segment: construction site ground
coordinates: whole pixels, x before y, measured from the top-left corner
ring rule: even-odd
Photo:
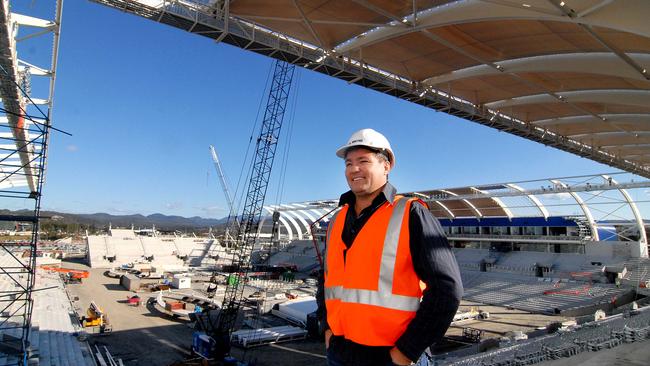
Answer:
[[[89,270],[91,275],[80,284],[71,284],[66,286],[71,299],[79,298],[73,303],[79,316],[84,316],[92,300],[104,310],[113,329],[112,333],[105,335],[99,335],[93,334],[89,339],[91,345],[106,346],[113,356],[122,359],[125,365],[165,365],[175,361],[184,359],[188,355],[193,329],[189,327],[187,322],[175,320],[160,313],[152,306],[147,306],[146,301],[148,294],[140,294],[144,301],[139,307],[131,306],[126,302],[127,297],[135,293],[125,290],[119,283],[119,279],[111,278],[104,276],[105,269],[92,269],[80,264],[66,264],[66,266]],[[86,328],[89,333],[93,333],[92,329]]]
[[[188,358],[193,331],[192,324],[187,321],[174,319],[164,314],[151,305],[145,304],[148,298],[156,295],[152,293],[138,293],[143,300],[143,304],[137,308],[126,303],[127,296],[135,294],[120,286],[119,279],[111,278],[104,275],[105,269],[92,269],[81,263],[65,263],[66,267],[89,270],[91,276],[81,284],[73,284],[66,286],[71,298],[79,298],[74,302],[78,315],[84,315],[91,301],[100,306],[108,316],[113,332],[107,336],[95,335],[90,336],[90,343],[101,346],[106,345],[113,356],[121,358],[125,365],[167,365]],[[461,336],[465,327],[483,330],[483,338],[501,337],[510,331],[520,330],[525,333],[553,322],[567,320],[561,317],[527,313],[521,311],[463,301],[460,310],[468,310],[473,306],[477,306],[482,310],[490,313],[490,318],[483,320],[467,320],[451,326],[447,334],[451,336]],[[315,366],[326,365],[324,345],[321,341],[309,340],[297,341],[257,347],[246,350],[234,348],[233,356],[249,361],[255,361],[258,366],[285,365],[302,365]]]
[[[519,310],[497,306],[486,305],[470,301],[463,300],[459,309],[461,311],[468,311],[474,307],[490,314],[488,319],[474,320],[467,320],[455,323],[451,326],[446,334],[448,336],[458,336],[462,335],[463,328],[469,327],[482,330],[484,333],[484,338],[496,338],[501,337],[512,331],[520,331],[527,333],[554,322],[562,322],[574,319],[572,318],[539,314],[535,314]]]

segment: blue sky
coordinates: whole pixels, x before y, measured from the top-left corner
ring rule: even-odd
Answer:
[[[260,100],[265,94],[264,85],[273,60],[198,36],[86,1],[65,1],[53,119],[55,126],[71,133],[72,137],[56,133],[52,134],[43,204],[43,208],[75,213],[105,212],[114,214],[159,213],[187,216],[220,217],[227,215],[226,202],[210,158],[208,145],[215,145],[230,181],[237,181]],[[385,134],[393,145],[397,163],[390,180],[400,191],[405,191],[615,171],[609,167],[548,147],[306,70],[300,70],[296,104],[283,193],[278,197],[279,168],[274,171],[267,203],[336,198],[347,189],[343,175],[343,163],[333,153],[357,129],[371,127]],[[287,138],[283,135],[276,164],[278,168]]]

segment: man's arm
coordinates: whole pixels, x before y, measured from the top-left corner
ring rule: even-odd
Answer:
[[[321,268],[318,275],[318,284],[316,296],[317,308],[317,318],[319,322],[319,330],[322,334],[330,329],[327,323],[327,319],[325,302],[324,293],[324,273]],[[326,335],[326,346],[328,346],[328,338]]]
[[[411,207],[409,219],[410,241],[410,246],[415,272],[426,285],[421,303],[415,317],[410,323],[404,333],[396,342],[397,349],[412,361],[416,361],[426,348],[442,339],[454,317],[460,303],[463,291],[459,269],[454,255],[449,245],[441,225],[423,205],[414,202]]]

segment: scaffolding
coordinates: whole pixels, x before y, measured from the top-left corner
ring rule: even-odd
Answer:
[[[39,223],[42,194],[46,168],[47,151],[51,122],[62,8],[62,0],[48,3],[53,19],[43,19],[24,14],[21,7],[27,12],[41,10],[21,4],[9,4],[9,0],[2,0],[0,8],[0,96],[2,103],[0,110],[0,199],[1,203],[0,222],[2,233],[0,240],[0,311],[0,352],[6,355],[9,364],[26,365],[31,356],[30,335],[37,250],[39,238]],[[39,52],[25,52],[26,59],[19,57],[19,51],[23,46]],[[41,49],[47,44],[48,49]]]

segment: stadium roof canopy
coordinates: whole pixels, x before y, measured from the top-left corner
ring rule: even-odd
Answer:
[[[486,125],[650,178],[650,15],[650,0],[636,0],[297,0],[93,0],[145,17],[246,49],[290,62],[357,84]]]
[[[624,237],[634,230],[638,231],[642,250],[647,253],[647,240],[644,220],[641,211],[648,208],[648,201],[644,198],[650,185],[650,180],[634,181],[632,174],[620,172],[607,175],[594,175],[541,179],[519,182],[486,184],[452,188],[441,188],[399,193],[406,196],[420,198],[426,202],[432,214],[439,219],[445,219],[452,223],[469,222],[500,222],[499,226],[510,226],[518,220],[526,226],[535,226],[534,222],[552,226],[558,222],[556,218],[573,219],[581,225],[588,228],[593,240],[607,240],[615,235]],[[288,204],[264,206],[264,216],[260,230],[276,210],[280,213],[279,222],[289,240],[310,238],[310,225],[316,221],[329,221],[338,205],[338,200],[323,200]],[[630,227],[617,235],[615,229],[603,229],[603,227],[611,227],[613,222]],[[502,220],[489,220],[497,218]]]

